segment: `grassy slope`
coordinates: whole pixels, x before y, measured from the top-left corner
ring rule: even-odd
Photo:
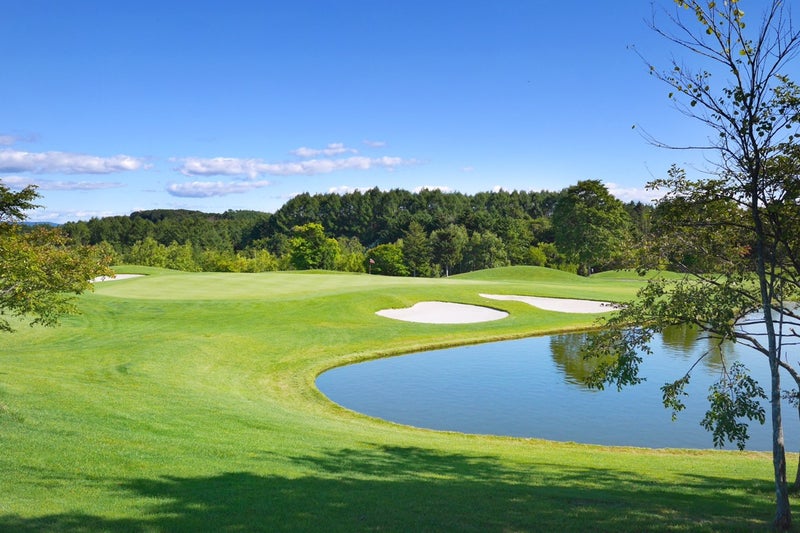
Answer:
[[[481,341],[592,326],[593,317],[540,311],[521,303],[483,300],[478,292],[626,300],[639,285],[626,276],[596,276],[586,279],[538,268],[512,268],[436,280],[324,273],[184,274],[148,269],[149,277],[105,283],[81,300],[83,315],[68,318],[59,329],[23,329],[0,338],[0,530],[318,530],[656,530],[749,529],[765,527],[771,515],[770,457],[766,454],[625,449],[428,431],[394,425],[352,413],[328,402],[313,386],[314,377],[325,368],[364,358],[450,344]],[[483,304],[509,311],[512,316],[501,321],[467,325],[424,325],[392,321],[373,314],[384,307],[405,307],[423,299]]]

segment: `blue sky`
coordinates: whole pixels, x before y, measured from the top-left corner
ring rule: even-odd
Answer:
[[[667,65],[670,57],[666,44],[645,26],[652,5],[640,0],[610,2],[513,0],[494,1],[340,0],[116,2],[4,0],[0,28],[6,43],[0,87],[0,179],[12,188],[37,183],[43,207],[30,215],[32,220],[59,222],[130,213],[135,210],[180,208],[216,212],[232,209],[276,210],[297,192],[343,192],[374,187],[415,190],[424,187],[472,193],[497,189],[559,190],[583,179],[600,179],[622,200],[647,200],[646,181],[664,176],[671,163],[695,165],[700,155],[654,148],[641,137],[642,128],[668,142],[683,143],[706,134],[670,106],[667,88],[651,77],[630,44],[657,63]],[[670,6],[670,0],[656,0],[655,5]]]

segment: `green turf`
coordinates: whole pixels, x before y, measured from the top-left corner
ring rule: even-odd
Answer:
[[[435,280],[315,272],[247,274],[181,273],[127,266],[118,272],[145,272],[148,277],[104,283],[80,300],[81,313],[54,329],[26,328],[0,338],[0,530],[123,531],[527,531],[699,531],[767,529],[773,511],[770,454],[610,448],[533,440],[443,433],[399,426],[352,413],[327,401],[314,387],[314,378],[324,369],[356,360],[427,348],[591,327],[596,317],[541,311],[520,302],[485,300],[478,293],[518,294],[626,301],[642,283],[634,277],[598,275],[588,279],[537,268],[501,269]],[[511,313],[505,320],[469,325],[429,325],[400,322],[374,315],[380,308],[408,306],[425,299],[487,305]]]

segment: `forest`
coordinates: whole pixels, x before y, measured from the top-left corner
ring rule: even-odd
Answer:
[[[150,210],[63,224],[63,229],[77,244],[101,246],[118,263],[163,267],[186,271],[255,272],[259,271],[321,269],[401,276],[442,276],[507,265],[530,265],[545,266],[583,274],[614,268],[631,267],[637,264],[637,254],[650,233],[654,207],[640,202],[623,203],[612,196],[599,180],[586,180],[561,191],[509,191],[483,192],[472,195],[424,189],[416,193],[400,189],[385,191],[375,188],[362,192],[296,195],[274,213],[230,210],[220,214],[188,210]]]

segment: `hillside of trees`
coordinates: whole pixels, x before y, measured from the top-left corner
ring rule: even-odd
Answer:
[[[344,194],[299,194],[274,213],[251,211],[231,211],[215,214],[186,210],[151,210],[64,224],[63,229],[78,244],[101,245],[120,263],[165,267],[179,270],[251,272],[298,269],[324,269],[404,276],[441,276],[506,265],[540,265],[586,274],[595,271],[634,265],[635,254],[649,233],[653,207],[642,203],[624,204],[612,197],[599,181],[589,180],[559,192],[497,191],[470,195],[429,190],[414,193],[399,189],[384,191],[378,189]]]

